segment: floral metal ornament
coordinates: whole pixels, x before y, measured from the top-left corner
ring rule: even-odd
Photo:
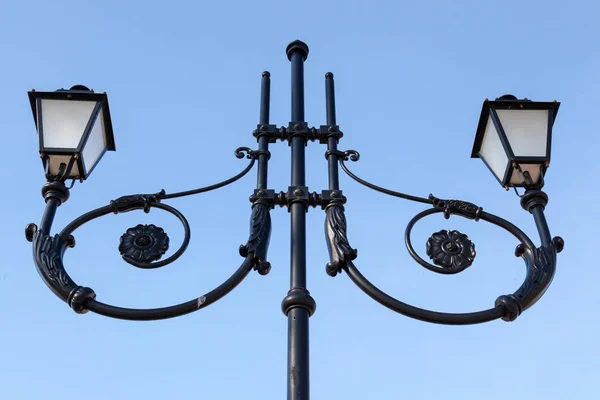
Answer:
[[[152,224],[148,225],[139,224],[136,227],[128,229],[125,234],[122,235],[120,239],[119,251],[123,258],[143,263],[147,263],[158,260],[165,254],[169,247],[169,240],[168,236],[163,229]]]
[[[451,231],[445,230],[441,230],[431,236],[427,242],[427,254],[432,260],[434,264],[443,268],[463,270],[472,265],[474,259],[476,255],[475,246],[469,239],[467,235],[461,233],[455,230]]]

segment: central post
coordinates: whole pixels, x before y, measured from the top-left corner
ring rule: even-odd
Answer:
[[[306,44],[300,41],[295,41],[288,45],[286,52],[291,64],[291,121],[290,125],[291,139],[291,185],[290,190],[298,201],[292,201],[289,207],[291,219],[291,248],[290,289],[282,304],[282,309],[288,319],[288,373],[287,377],[288,387],[288,400],[309,400],[310,396],[309,387],[309,318],[315,310],[316,306],[315,302],[306,288],[306,220],[307,204],[302,199],[308,192],[305,182],[305,147],[307,143],[307,132],[304,113],[304,62],[308,55],[308,48]]]

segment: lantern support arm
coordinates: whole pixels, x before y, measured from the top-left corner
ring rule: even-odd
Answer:
[[[240,266],[226,281],[206,294],[184,303],[168,307],[149,309],[132,309],[113,306],[97,301],[95,292],[90,288],[77,285],[64,268],[63,257],[65,249],[75,247],[75,240],[72,234],[79,227],[92,220],[112,213],[116,214],[139,210],[149,212],[153,208],[161,209],[170,213],[179,219],[184,228],[184,239],[178,250],[166,259],[154,262],[168,249],[168,237],[161,228],[152,225],[138,226],[130,229],[121,238],[119,249],[125,261],[137,267],[146,269],[162,267],[174,261],[182,255],[189,243],[191,234],[189,225],[186,219],[178,210],[160,201],[166,198],[180,197],[213,190],[234,182],[242,177],[253,167],[259,152],[244,147],[236,149],[235,155],[242,159],[244,152],[251,161],[243,171],[234,177],[220,183],[191,191],[165,195],[164,190],[158,193],[124,196],[112,201],[107,205],[84,214],[69,223],[59,234],[51,235],[52,224],[58,207],[69,199],[69,190],[62,180],[51,180],[41,189],[46,205],[39,228],[34,224],[29,224],[25,231],[27,240],[33,243],[33,254],[36,267],[43,280],[55,295],[65,302],[76,312],[82,314],[91,311],[114,318],[133,320],[154,320],[177,317],[203,308],[215,302],[233,290],[247,275],[253,269],[264,275],[271,265],[263,261],[267,251],[262,244],[265,235],[270,236],[270,220],[267,207],[263,204],[253,205],[252,221],[265,220],[264,213],[268,221],[267,226],[258,232],[252,232],[245,249],[244,260]]]
[[[356,150],[349,150],[344,152],[338,152],[338,157],[342,168],[347,175],[357,182],[371,189],[395,197],[402,198],[406,200],[428,204],[432,204],[432,200],[430,199],[407,194],[394,191],[375,185],[359,177],[350,171],[344,163],[349,159],[354,162],[359,161],[360,155]]]
[[[431,271],[442,274],[454,274],[463,271],[472,264],[475,254],[474,247],[468,237],[457,231],[441,231],[433,235],[427,243],[428,253],[436,265],[432,265],[419,256],[412,245],[410,235],[413,227],[418,220],[433,214],[442,213],[446,219],[453,215],[477,221],[486,221],[507,231],[521,242],[514,255],[523,258],[526,268],[526,274],[524,282],[513,294],[500,296],[496,299],[494,308],[470,313],[444,313],[418,308],[402,302],[390,296],[371,283],[360,273],[353,260],[357,259],[357,250],[352,248],[349,243],[346,230],[347,226],[343,208],[326,209],[326,235],[331,261],[327,266],[327,273],[331,276],[335,276],[343,270],[357,286],[373,299],[391,310],[412,318],[433,323],[455,325],[476,324],[500,318],[506,321],[513,321],[524,311],[530,307],[545,293],[553,278],[556,268],[556,254],[563,249],[564,241],[558,237],[552,239],[544,214],[544,209],[548,199],[546,194],[536,189],[528,189],[521,199],[521,206],[533,215],[540,236],[541,246],[537,248],[531,239],[515,225],[471,203],[459,200],[446,200],[430,195],[427,201],[434,206],[418,214],[408,223],[405,234],[405,242],[410,255],[422,266]],[[342,167],[356,181],[375,190],[393,196],[412,200],[412,196],[396,192],[373,185],[353,175],[345,167],[341,158]],[[345,159],[351,153],[345,152]]]
[[[234,153],[237,158],[246,158],[251,160],[246,168],[238,174],[233,177],[219,183],[197,189],[173,193],[167,194],[161,194],[160,198],[165,200],[198,194],[210,191],[223,187],[235,182],[245,176],[253,167],[257,158],[262,152],[253,150],[247,147],[239,147]]]

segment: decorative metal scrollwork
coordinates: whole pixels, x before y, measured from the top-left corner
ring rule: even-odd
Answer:
[[[335,276],[341,272],[347,260],[354,260],[357,256],[357,250],[351,247],[348,240],[346,230],[347,225],[343,207],[340,205],[332,205],[326,209],[325,232],[330,261],[326,267],[326,271],[329,276]]]
[[[459,215],[469,219],[473,219],[476,221],[478,221],[481,215],[483,208],[477,206],[471,203],[459,200],[447,200],[439,199],[434,196],[430,194],[429,198],[432,202],[433,206],[439,209],[443,210],[445,219],[449,219],[450,215]]]
[[[70,278],[63,265],[63,253],[67,247],[73,247],[75,243],[72,233],[84,224],[92,220],[112,213],[117,214],[138,210],[142,210],[147,213],[154,207],[170,213],[179,219],[184,229],[184,237],[181,245],[170,257],[160,260],[169,248],[169,238],[163,229],[151,224],[137,226],[128,230],[121,238],[119,250],[125,261],[137,267],[146,269],[162,267],[178,259],[186,251],[191,235],[189,224],[183,214],[171,206],[161,203],[162,200],[202,193],[225,186],[238,180],[251,170],[259,153],[242,146],[235,151],[236,157],[241,158],[245,157],[251,160],[247,167],[239,174],[229,179],[213,185],[188,191],[166,194],[164,190],[154,194],[140,194],[124,196],[112,201],[107,205],[91,211],[77,218],[67,225],[58,235],[52,236],[45,233],[34,224],[30,224],[26,229],[26,238],[33,243],[34,260],[41,276],[53,292],[70,306],[76,313],[84,313],[90,310],[99,314],[115,318],[133,320],[152,320],[170,318],[192,312],[210,305],[227,294],[241,282],[253,268],[264,274],[268,271],[269,264],[265,261],[270,231],[270,218],[268,209],[258,203],[253,210],[253,230],[247,246],[248,255],[237,270],[223,283],[211,291],[190,301],[168,307],[149,309],[134,309],[117,307],[99,302],[93,290],[86,287],[79,286]],[[51,182],[57,187],[68,196],[68,190],[62,182]],[[51,201],[47,206],[57,208],[57,203]],[[51,221],[44,225],[48,231],[51,226]]]
[[[426,250],[435,265],[429,263],[419,256],[412,246],[410,235],[415,223],[421,219],[432,214],[442,213],[447,220],[452,214],[476,221],[482,220],[493,224],[509,232],[520,242],[515,254],[524,259],[527,273],[524,282],[513,294],[499,296],[493,308],[481,311],[468,313],[444,313],[418,308],[402,302],[388,295],[369,282],[358,270],[351,260],[346,259],[342,268],[356,285],[368,295],[381,304],[399,313],[417,319],[435,323],[456,325],[481,323],[500,318],[507,321],[515,320],[524,310],[530,307],[544,294],[551,282],[556,268],[556,255],[564,246],[564,242],[559,236],[551,240],[543,212],[547,199],[546,194],[538,190],[526,192],[528,201],[523,207],[534,215],[542,243],[540,247],[536,247],[528,236],[513,224],[497,216],[483,211],[481,207],[471,203],[459,200],[444,200],[431,195],[427,199],[393,191],[372,184],[360,178],[347,169],[344,163],[347,157],[340,157],[340,166],[350,177],[361,184],[379,192],[413,201],[430,204],[434,207],[423,211],[410,220],[405,231],[405,243],[410,254],[417,263],[434,272],[442,274],[454,274],[462,271],[471,266],[476,255],[474,245],[467,236],[457,231],[442,230],[431,236],[427,243]],[[349,154],[349,152],[340,152],[340,154]]]
[[[140,194],[123,196],[117,199],[110,202],[110,206],[115,214],[131,211],[137,209],[143,209],[145,213],[150,213],[151,203],[155,203],[160,202],[161,197],[165,194],[165,190],[161,190],[161,192],[154,194]]]
[[[437,208],[426,210],[416,215],[407,225],[405,232],[405,244],[410,255],[417,263],[429,270],[441,274],[456,274],[471,266],[475,257],[475,251],[474,244],[469,240],[467,235],[462,234],[457,231],[451,231],[443,230],[435,234],[427,241],[426,248],[427,254],[432,260],[435,265],[429,263],[419,256],[412,245],[411,236],[412,229],[417,222],[428,215],[445,212],[443,208]]]
[[[74,283],[64,268],[62,260],[62,256],[66,246],[59,235],[52,236],[45,234],[39,230],[36,230],[32,238],[34,256],[41,273],[50,281],[58,287],[63,288],[67,293],[74,285]]]
[[[431,236],[427,242],[426,250],[428,255],[436,265],[440,266],[447,269],[459,269],[463,270],[472,265],[474,259],[476,255],[475,247],[471,240],[465,235],[455,230],[451,231],[445,230],[441,230]]]
[[[270,240],[271,230],[271,221],[269,209],[267,205],[260,203],[253,205],[250,224],[250,235],[246,245],[240,245],[239,252],[242,257],[252,256],[254,263],[254,269],[258,271],[260,275],[267,275],[270,271],[271,267],[270,263],[266,261],[266,257]]]
[[[140,224],[133,228],[130,228],[122,235],[120,240],[119,251],[125,259],[129,258],[139,263],[149,263],[160,259],[165,254],[169,247],[169,238],[163,229],[152,224],[145,225]]]

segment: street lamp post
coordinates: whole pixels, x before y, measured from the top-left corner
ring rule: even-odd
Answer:
[[[511,322],[541,297],[551,283],[556,267],[556,255],[565,245],[560,237],[551,237],[543,212],[549,198],[541,190],[550,159],[551,130],[559,107],[558,102],[536,102],[507,95],[483,104],[472,156],[481,158],[505,189],[513,187],[521,199],[521,206],[533,215],[541,240],[539,247],[515,225],[466,201],[438,199],[432,195],[426,198],[400,193],[371,184],[350,171],[344,161],[359,161],[359,152],[337,150],[342,133],[336,123],[333,73],[325,74],[327,123],[317,128],[309,127],[304,118],[304,64],[309,52],[307,45],[295,40],[286,49],[291,64],[292,114],[289,126],[279,128],[269,123],[270,73],[262,73],[259,125],[254,133],[259,149],[237,148],[235,157],[250,159],[248,166],[236,176],[214,185],[184,192],[126,195],[74,219],[58,234],[51,236],[51,229],[56,210],[70,197],[66,181],[86,180],[104,153],[115,148],[107,95],[95,93],[83,85],[51,92],[28,92],[39,138],[41,156],[48,182],[41,191],[47,204],[40,225],[28,224],[25,237],[33,244],[33,254],[37,269],[47,286],[76,312],[82,314],[90,311],[110,317],[129,320],[154,320],[170,318],[197,311],[215,302],[235,288],[253,270],[265,276],[270,270],[267,254],[271,230],[271,210],[276,206],[287,207],[291,218],[290,290],[282,302],[282,310],[288,319],[288,400],[309,400],[309,317],[315,312],[316,304],[306,287],[306,214],[310,207],[321,207],[325,212],[325,233],[330,259],[325,269],[328,275],[335,276],[344,271],[361,290],[385,307],[412,318],[434,323],[455,325],[474,324],[500,319]],[[92,288],[76,285],[62,265],[65,249],[76,246],[72,232],[87,222],[108,214],[159,208],[176,216],[183,224],[185,235],[179,248],[166,259],[161,259],[169,247],[169,238],[162,228],[152,225],[138,225],[127,230],[121,238],[119,249],[124,261],[140,268],[158,268],[175,261],[187,248],[190,238],[190,228],[185,216],[163,201],[214,190],[234,182],[248,173],[258,163],[256,189],[250,197],[252,207],[249,240],[239,248],[244,260],[240,267],[222,284],[204,295],[181,304],[155,309],[131,309],[101,303]],[[346,200],[339,186],[338,165],[355,181],[379,192],[432,206],[410,220],[405,232],[405,242],[410,255],[422,266],[436,273],[453,274],[463,271],[473,263],[476,254],[474,245],[467,236],[455,230],[435,232],[426,243],[426,252],[433,264],[418,255],[411,242],[411,229],[421,218],[440,212],[447,218],[454,215],[477,221],[482,220],[507,230],[520,242],[514,253],[525,260],[526,274],[524,282],[513,294],[500,295],[490,309],[468,313],[445,313],[417,308],[389,296],[367,280],[354,264],[358,252],[348,242],[344,206]],[[287,191],[276,192],[268,186],[269,143],[288,141],[291,148],[291,183]],[[305,178],[305,148],[310,141],[325,144],[328,167],[329,188],[318,193],[309,191]],[[522,195],[517,192],[517,187],[525,189]]]

